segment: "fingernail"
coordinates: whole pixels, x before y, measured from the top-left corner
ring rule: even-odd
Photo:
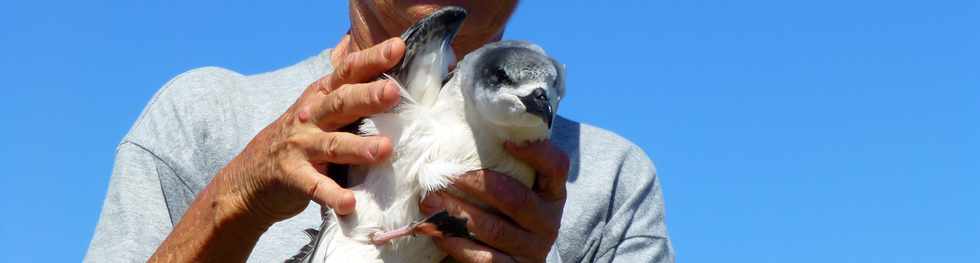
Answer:
[[[376,88],[373,90],[374,94],[372,94],[373,98],[375,102],[380,102],[384,100],[386,91],[388,90],[390,85],[391,85],[390,80],[384,80],[381,88]]]
[[[384,55],[386,59],[393,59],[392,48],[394,41],[392,41],[390,40],[385,43],[383,51],[383,55]]]
[[[378,90],[376,95],[377,101],[383,105],[395,105],[399,98],[399,91],[395,81],[393,80],[386,80],[383,85],[381,89]]]
[[[387,94],[396,95],[394,96],[386,96],[386,98],[389,97],[397,97],[399,90],[398,91],[398,86],[396,80],[392,79],[385,84],[384,92],[383,95],[389,95]]]
[[[429,214],[433,212],[439,211],[443,209],[443,202],[442,198],[439,194],[435,193],[429,193],[423,200],[422,204],[420,208],[424,213]]]
[[[376,141],[370,151],[370,153],[371,157],[377,159],[377,158],[379,155],[381,149],[381,143]]]
[[[346,215],[352,213],[355,209],[356,204],[356,200],[354,195],[352,191],[347,190],[346,192],[342,192],[338,193],[340,197],[334,205],[336,207],[333,207],[336,212],[341,215]]]

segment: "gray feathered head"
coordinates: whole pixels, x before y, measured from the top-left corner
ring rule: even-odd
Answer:
[[[564,77],[564,66],[546,54],[540,46],[522,41],[502,41],[489,44],[466,55],[457,68],[457,75],[462,74],[461,84],[465,95],[483,117],[497,125],[519,128],[528,128],[541,127],[549,130],[554,119],[559,102],[565,96]]]

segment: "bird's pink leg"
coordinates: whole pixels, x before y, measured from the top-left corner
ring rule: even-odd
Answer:
[[[387,243],[391,240],[407,236],[412,235],[415,224],[411,224],[400,228],[385,232],[378,232],[371,235],[370,238],[371,243],[375,245],[383,245]]]
[[[444,210],[429,216],[424,219],[396,229],[387,232],[383,231],[373,233],[369,237],[372,244],[380,246],[386,244],[392,240],[408,236],[421,235],[441,238],[446,234],[442,231],[449,231],[448,234],[452,236],[473,238],[466,228],[467,219],[463,218],[457,218],[450,216],[446,210]]]

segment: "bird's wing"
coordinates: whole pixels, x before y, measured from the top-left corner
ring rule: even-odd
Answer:
[[[455,63],[455,56],[450,45],[467,14],[464,9],[457,7],[446,7],[424,18],[405,31],[401,37],[406,42],[406,50],[401,62],[388,73],[403,89],[403,97],[409,99],[402,102],[426,106],[432,106],[448,73],[449,64]]]

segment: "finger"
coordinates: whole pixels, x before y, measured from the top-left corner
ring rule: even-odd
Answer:
[[[376,79],[383,73],[396,65],[401,59],[405,51],[405,43],[399,38],[391,38],[377,45],[371,47],[367,49],[347,54],[342,61],[330,76],[332,83],[339,85],[340,84],[359,83]]]
[[[547,205],[536,193],[516,180],[507,175],[487,170],[481,170],[468,173],[455,179],[452,185],[457,189],[499,210],[522,227],[537,232],[550,234],[557,231],[556,227],[559,220],[552,206]]]
[[[517,262],[514,258],[494,249],[465,238],[448,237],[450,238],[437,238],[433,239],[438,248],[446,252],[451,257],[457,261],[469,263],[470,262],[482,263],[497,262]]]
[[[291,178],[295,180],[293,183],[307,195],[310,199],[319,204],[334,209],[337,214],[344,215],[352,213],[354,210],[356,202],[352,191],[343,188],[325,175],[320,173],[311,164],[307,163],[298,167]]]
[[[317,121],[318,126],[326,130],[333,130],[349,124],[362,117],[386,111],[396,105],[400,99],[399,90],[393,80],[377,80],[369,83],[343,85],[341,88],[314,101],[311,117]]]
[[[350,39],[350,35],[348,34],[342,37],[341,39],[330,52],[330,60],[332,68],[336,68],[343,59],[344,55],[349,54],[351,45]]]
[[[467,219],[466,227],[479,240],[493,247],[509,254],[524,255],[531,255],[543,246],[544,242],[535,235],[513,224],[506,219],[477,207],[451,195],[443,193],[434,193],[426,198],[420,208],[426,214],[432,214],[446,209],[450,215]]]
[[[390,140],[384,137],[376,136],[362,137],[354,134],[343,132],[318,132],[313,135],[298,138],[296,143],[301,145],[306,151],[309,160],[315,163],[358,164],[368,164],[375,163],[384,159],[391,154],[393,148]]]
[[[540,193],[542,198],[548,201],[553,201],[564,200],[567,195],[565,185],[570,163],[569,159],[566,154],[546,140],[544,141],[533,142],[523,146],[518,146],[509,142],[505,143],[505,149],[516,158],[525,162],[532,167],[539,173],[536,182],[536,190]]]

